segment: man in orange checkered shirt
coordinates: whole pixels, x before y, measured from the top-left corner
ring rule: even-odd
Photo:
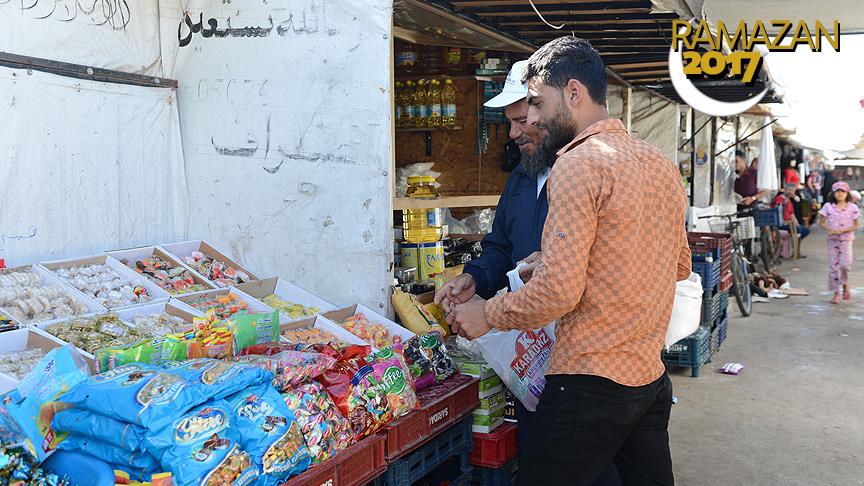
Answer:
[[[667,429],[672,400],[672,386],[660,357],[673,305],[676,282],[690,275],[690,253],[685,230],[686,197],[676,167],[656,148],[631,136],[619,120],[609,118],[605,105],[606,75],[603,61],[587,41],[566,36],[546,44],[530,58],[524,77],[529,87],[529,122],[547,130],[547,147],[559,153],[548,182],[549,212],[542,239],[542,258],[523,289],[484,301],[445,305],[449,320],[458,333],[473,339],[491,330],[537,329],[557,319],[556,341],[546,383],[518,470],[520,485],[560,484],[588,485],[613,461],[624,485],[674,485]]]

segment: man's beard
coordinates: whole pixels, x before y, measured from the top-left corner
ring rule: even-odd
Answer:
[[[536,147],[533,153],[529,155],[522,151],[522,156],[521,163],[524,171],[530,176],[535,177],[544,174],[554,163],[557,158],[557,153],[545,149],[545,141]]]
[[[555,113],[552,118],[545,122],[541,128],[545,128],[547,133],[542,145],[542,148],[551,153],[555,154],[574,139],[576,134],[568,113],[562,102],[557,105]]]

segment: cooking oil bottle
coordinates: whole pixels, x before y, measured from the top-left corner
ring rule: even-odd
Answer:
[[[441,212],[440,208],[431,208],[427,209],[411,209],[403,210],[403,226],[405,240],[410,243],[419,243],[434,242],[440,240],[443,233]],[[438,194],[435,188],[435,178],[430,176],[410,176],[408,180],[408,189],[405,196],[414,200],[433,200],[438,198]]]
[[[416,87],[415,82],[410,80],[406,82],[406,86],[403,93],[403,102],[406,107],[405,115],[406,119],[402,128],[415,128],[416,126],[418,108],[415,104],[415,93]]]
[[[395,85],[394,101],[395,107],[395,124],[396,128],[404,128],[405,118],[405,107],[403,101],[404,85],[400,82],[396,82]]]
[[[442,94],[441,85],[439,80],[431,80],[427,95],[427,99],[430,113],[428,120],[427,127],[438,127],[442,126]]]
[[[456,93],[455,88],[451,79],[446,79],[441,95],[442,115],[442,125],[446,128],[455,128],[456,126],[457,113],[456,102]]]
[[[416,103],[419,108],[419,119],[415,126],[418,128],[424,128],[428,126],[430,112],[429,114],[430,109],[428,101],[427,84],[427,80],[419,80],[417,84],[416,93]]]

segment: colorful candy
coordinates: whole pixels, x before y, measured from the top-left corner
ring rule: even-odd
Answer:
[[[287,405],[293,412],[296,420],[302,430],[313,464],[320,463],[351,445],[350,423],[341,414],[329,394],[323,386],[314,381],[310,381],[287,391],[282,395]]]
[[[238,295],[232,292],[222,294],[201,296],[190,300],[183,300],[189,305],[198,310],[205,312],[213,309],[216,317],[222,319],[226,319],[231,317],[243,310],[248,310],[248,303],[240,299]]]
[[[47,332],[89,353],[94,353],[102,348],[123,346],[142,340],[166,335],[179,331],[177,327],[155,323],[151,326],[132,326],[122,320],[115,314],[104,314],[91,317],[82,317],[57,323],[46,327]]]
[[[278,310],[292,320],[312,316],[320,312],[319,308],[311,306],[306,306],[281,299],[274,294],[270,294],[262,299],[263,302],[272,308]]]
[[[386,327],[379,323],[372,322],[361,313],[358,313],[339,324],[345,329],[361,339],[377,348],[383,348],[393,344],[393,339]]]
[[[113,268],[103,264],[94,264],[92,265],[76,266],[68,268],[61,268],[54,271],[55,274],[105,307],[114,308],[129,306],[149,302],[151,297],[140,281],[131,281],[117,273]]]
[[[304,329],[297,329],[282,331],[282,335],[288,342],[298,344],[334,344],[339,347],[343,347],[347,344],[328,331],[316,328],[308,328]]]
[[[176,264],[169,260],[154,255],[150,257],[132,262],[124,259],[122,263],[143,275],[167,291],[172,294],[178,294],[203,291],[211,288],[205,284],[197,283],[192,272],[185,268]]]
[[[183,262],[214,283],[219,287],[228,287],[244,283],[250,281],[249,275],[242,271],[227,265],[223,262],[210,257],[199,251],[193,251],[190,256],[183,258]]]

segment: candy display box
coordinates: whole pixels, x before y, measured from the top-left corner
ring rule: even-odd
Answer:
[[[0,355],[13,352],[36,348],[40,349],[46,353],[65,344],[64,342],[36,328],[26,328],[3,332],[0,341]],[[0,395],[4,394],[18,386],[19,380],[14,377],[4,373],[0,372]]]
[[[405,342],[415,336],[416,334],[381,315],[362,305],[357,304],[351,306],[322,314],[325,318],[330,320],[336,325],[359,313],[363,314],[371,323],[379,323],[385,327],[391,336],[398,336]],[[375,346],[370,343],[374,349],[378,349]]]
[[[204,277],[178,260],[160,247],[156,246],[147,246],[136,248],[110,251],[105,252],[111,257],[119,261],[129,268],[134,272],[135,262],[141,260],[153,257],[154,256],[167,261],[176,267],[180,267],[190,272],[195,284],[199,284],[204,287],[196,292],[212,290],[216,287]],[[195,292],[181,292],[172,295],[176,296]],[[124,262],[128,262],[131,266],[125,264]],[[144,275],[143,278],[148,278]]]
[[[262,300],[270,295],[274,295],[278,298],[284,301],[302,305],[306,307],[315,307],[319,309],[319,313],[332,311],[337,309],[334,305],[293,284],[285,279],[277,277],[274,277],[238,285],[236,288],[259,300]],[[284,313],[280,312],[280,322],[288,323],[301,321],[311,316],[292,319]]]
[[[42,285],[46,287],[52,287],[61,289],[75,301],[86,308],[86,312],[80,315],[103,312],[107,310],[102,306],[56,276],[43,266],[35,264],[4,269],[0,270],[0,275],[17,272],[32,272],[40,276]],[[42,328],[53,323],[59,322],[67,319],[69,317],[63,317],[26,323],[18,319],[10,312],[4,311],[3,314],[8,316],[15,322],[21,325],[27,325],[36,326]]]
[[[191,310],[200,313],[205,313],[209,309],[201,308],[196,308],[193,304],[201,301],[215,299],[220,296],[232,293],[241,301],[247,305],[247,312],[251,314],[269,314],[274,311],[270,307],[235,287],[231,287],[197,293],[178,296],[174,301],[181,303],[183,306],[177,305],[187,311]]]
[[[155,314],[163,313],[180,318],[191,326],[194,322],[194,318],[203,316],[203,314],[184,305],[182,307],[177,304],[181,302],[177,299],[173,299],[170,303],[157,303],[133,307],[117,311],[118,317],[124,321],[132,323],[136,317],[144,317]]]
[[[203,240],[192,240],[161,245],[159,246],[175,257],[175,259],[184,263],[186,258],[191,256],[193,252],[200,252],[214,260],[224,263],[226,267],[230,267],[237,271],[245,273],[248,277],[243,283],[247,283],[260,280],[259,277]],[[209,280],[215,287],[223,287],[224,286],[209,279],[207,275],[201,275]]]
[[[290,330],[314,328],[328,332],[345,343],[351,345],[357,345],[364,346],[368,344],[336,324],[319,315],[287,323],[280,324],[280,334]],[[280,339],[284,342],[289,342],[283,337]]]
[[[503,391],[503,381],[496,375],[482,380],[481,379],[479,386],[479,397],[481,400],[499,393]]]

